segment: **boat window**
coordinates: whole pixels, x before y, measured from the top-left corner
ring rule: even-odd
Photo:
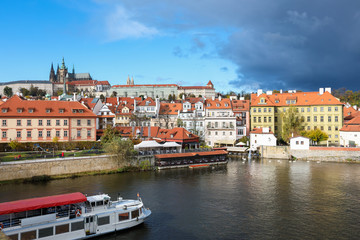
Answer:
[[[82,221],[78,221],[80,222],[75,222],[71,223],[71,231],[75,231],[79,230],[84,229],[84,222]],[[88,219],[89,218],[85,219],[88,220]]]
[[[41,209],[37,209],[33,210],[29,210],[27,213],[27,217],[30,217],[37,216],[41,215]]]
[[[142,212],[142,208],[139,209],[139,213],[141,216]]]
[[[119,221],[129,220],[127,219],[129,219],[129,212],[127,212],[125,213],[119,214]]]
[[[101,225],[105,225],[110,223],[110,217],[108,216],[104,216],[106,217],[99,217],[98,220],[98,225],[100,226]]]
[[[69,232],[69,224],[63,224],[65,225],[60,225],[56,226],[56,234],[60,234],[64,233]]]
[[[99,206],[103,205],[103,201],[98,201],[97,200],[96,205]]]
[[[95,202],[91,202],[91,206],[94,207],[95,207]]]
[[[9,235],[8,238],[12,240],[18,240],[18,234],[12,234],[14,235]]]
[[[34,231],[30,231],[21,233],[21,239],[24,240],[36,239],[36,230],[32,230]]]
[[[135,218],[139,217],[139,210],[134,210],[136,211],[132,211],[131,214],[131,218]]]
[[[38,230],[38,237],[41,238],[51,236],[53,235],[53,227],[49,227],[47,228],[43,228]]]

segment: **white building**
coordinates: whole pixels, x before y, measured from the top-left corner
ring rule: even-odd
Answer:
[[[199,135],[200,139],[204,140],[205,132],[204,125],[205,127],[205,111],[204,106],[203,99],[199,98],[189,98],[191,99],[183,100],[182,106],[182,110],[179,114],[179,120],[180,118],[183,124],[183,127],[194,134]]]
[[[293,150],[309,150],[310,143],[310,139],[306,137],[301,136],[298,136],[290,138],[290,149]]]
[[[340,144],[346,147],[359,147],[360,145],[360,116],[358,113],[358,115],[354,117],[354,118],[347,122],[345,124],[340,130]]]
[[[273,132],[268,128],[254,128],[250,133],[250,145],[252,148],[256,148],[260,146],[276,146],[276,142],[277,140]]]
[[[233,146],[236,140],[236,118],[232,110],[230,99],[223,99],[220,97],[217,99],[214,98],[210,99],[206,99],[205,104],[205,140],[206,144],[212,147]]]

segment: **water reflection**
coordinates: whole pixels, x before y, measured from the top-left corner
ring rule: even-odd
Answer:
[[[10,184],[0,186],[0,202],[26,198],[80,191],[89,194],[104,192],[115,198],[119,193],[126,198],[134,198],[139,191],[146,206],[151,208],[153,213],[146,223],[134,229],[104,236],[99,239],[357,239],[360,233],[357,222],[360,217],[360,187],[360,165],[354,164],[291,162],[287,161],[267,160],[256,162],[244,162],[234,159],[224,166],[196,169],[176,169],[157,172],[141,172],[94,176],[52,181],[45,184]]]

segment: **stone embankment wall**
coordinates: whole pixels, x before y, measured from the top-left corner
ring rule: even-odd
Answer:
[[[291,157],[290,150],[289,146],[260,146],[260,148],[259,152],[262,157],[267,158],[288,159],[292,158]]]
[[[360,148],[353,148],[331,147],[312,147],[308,150],[290,150],[290,146],[275,146],[277,147],[269,146],[261,146],[260,149],[260,153],[262,157],[267,158],[290,159],[292,156],[299,160],[322,161],[336,162],[351,161],[360,161]]]

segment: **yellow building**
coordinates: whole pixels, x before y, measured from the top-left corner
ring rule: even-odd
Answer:
[[[282,119],[281,114],[285,112],[290,106],[294,106],[300,114],[303,124],[304,130],[310,130],[319,129],[328,134],[329,138],[328,141],[331,143],[339,144],[340,140],[339,130],[343,125],[343,104],[331,94],[331,88],[320,88],[319,92],[296,92],[295,90],[284,93],[272,93],[271,91],[264,93],[259,89],[258,92],[251,95],[251,106],[250,110],[251,116],[251,129],[258,127],[270,127],[274,132],[276,136],[281,136],[282,126]]]
[[[80,103],[75,101],[53,101],[31,100],[25,100],[15,95],[0,106],[0,133],[1,135],[0,142],[9,142],[13,140],[20,142],[51,142],[56,136],[59,141],[96,141],[96,115],[90,110]]]

